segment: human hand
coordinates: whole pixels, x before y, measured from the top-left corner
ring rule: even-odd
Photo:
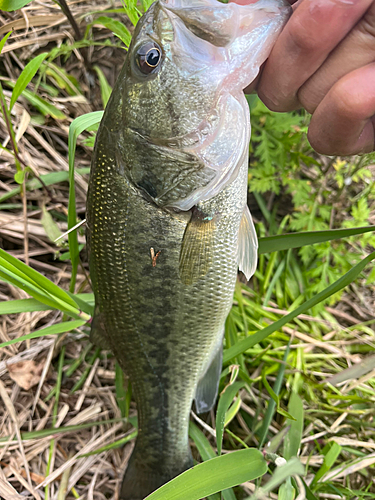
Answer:
[[[375,150],[375,56],[375,0],[300,0],[296,3],[290,0],[293,5],[294,12],[277,41],[258,81],[246,90],[251,90],[256,85],[259,96],[270,109],[277,111],[288,111],[302,107],[312,114],[308,137],[315,150],[323,154],[336,155],[345,155],[369,152]],[[254,0],[235,0],[239,3],[252,3]]]

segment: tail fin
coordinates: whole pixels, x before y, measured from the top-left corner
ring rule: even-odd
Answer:
[[[156,471],[152,469],[144,462],[135,459],[133,451],[133,455],[130,460],[122,482],[120,493],[120,500],[142,500],[164,484],[172,479],[192,466],[193,464],[191,454],[188,458],[187,463],[178,469],[175,468],[173,472],[164,470],[161,463]],[[143,459],[147,460],[146,455]]]

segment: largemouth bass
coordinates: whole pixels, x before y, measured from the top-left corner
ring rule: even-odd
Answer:
[[[97,135],[92,164],[87,206],[87,227],[91,276],[96,303],[91,335],[95,343],[111,350],[130,379],[137,405],[139,432],[123,481],[120,496],[122,500],[140,500],[171,479],[193,465],[188,439],[189,415],[194,398],[197,412],[208,411],[215,402],[221,369],[224,323],[231,307],[238,266],[249,280],[255,269],[257,258],[257,240],[252,220],[246,204],[247,190],[248,148],[250,137],[249,111],[243,90],[256,76],[290,13],[290,6],[282,0],[261,0],[253,5],[222,4],[214,0],[160,0],[153,4],[137,25],[125,62],[109,101]]]

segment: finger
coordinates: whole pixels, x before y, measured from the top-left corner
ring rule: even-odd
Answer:
[[[298,97],[303,107],[312,113],[332,86],[345,75],[361,67],[371,63],[375,60],[375,3],[374,1],[363,17],[353,29],[331,54],[321,67],[314,74],[300,89],[298,93]]]
[[[350,155],[373,151],[375,144],[375,132],[374,128],[375,120],[375,87],[373,83],[375,79],[375,62],[348,74],[336,83],[324,98],[313,114],[309,128],[308,137],[313,148],[319,153],[331,155]]]
[[[298,90],[322,64],[329,54],[359,20],[374,0],[303,0],[297,7],[277,41],[264,69],[260,83],[258,92],[261,98],[270,109],[277,111],[286,111],[298,108],[300,104],[297,97]]]

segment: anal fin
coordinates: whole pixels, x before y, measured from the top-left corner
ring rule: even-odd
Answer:
[[[203,413],[209,411],[214,405],[217,397],[220,378],[222,368],[223,346],[221,341],[219,347],[207,370],[198,383],[197,390],[196,388],[195,402],[197,413]]]
[[[107,340],[107,336],[103,314],[101,313],[98,305],[95,305],[94,315],[91,323],[90,340],[93,344],[102,349],[106,350],[110,350],[109,344]]]
[[[237,258],[239,270],[243,272],[248,281],[255,272],[257,265],[258,256],[257,252],[258,248],[258,240],[254,225],[248,206],[246,205],[243,214],[240,225],[237,252]]]
[[[182,243],[180,255],[179,268],[180,277],[182,282],[187,285],[191,285],[207,274],[212,264],[212,260],[215,228],[215,216],[205,215],[198,207],[193,207],[192,216],[186,228]]]

